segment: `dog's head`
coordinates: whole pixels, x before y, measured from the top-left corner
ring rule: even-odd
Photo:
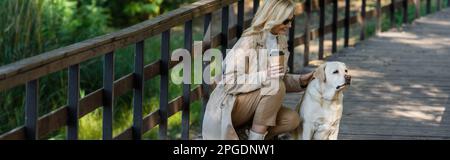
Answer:
[[[316,78],[322,83],[326,86],[329,86],[334,88],[338,91],[343,89],[351,83],[351,77],[348,73],[348,70],[345,64],[341,62],[328,62],[319,66],[316,70],[314,74],[315,79]]]

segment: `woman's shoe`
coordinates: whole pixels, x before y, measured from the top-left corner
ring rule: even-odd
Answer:
[[[251,129],[248,137],[248,140],[264,140],[265,136],[266,136],[267,132],[263,134],[258,133],[254,132],[253,132]]]

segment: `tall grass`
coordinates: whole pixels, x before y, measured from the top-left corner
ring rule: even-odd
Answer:
[[[7,0],[0,2],[1,9],[0,14],[4,18],[0,24],[0,28],[2,29],[0,33],[0,46],[2,53],[0,61],[1,65],[16,61],[30,56],[37,51],[39,52],[42,51],[42,37],[41,32],[37,32],[41,29],[41,16],[38,16],[41,14],[43,5],[42,1],[17,1]]]
[[[107,26],[108,17],[102,8],[95,7],[95,2],[91,5],[77,8],[75,1],[65,0],[2,0],[0,3],[0,15],[2,18],[0,25],[0,66],[4,65],[51,50],[92,37],[107,33],[110,29]],[[46,114],[60,106],[66,104],[67,88],[67,71],[63,70],[46,76],[39,79],[40,83],[39,111],[40,115]],[[23,106],[24,102],[24,87],[20,86],[6,91],[0,92],[0,134],[6,131],[23,124],[24,116]]]
[[[8,0],[0,2],[0,8],[6,8],[0,11],[0,15],[9,18],[0,27],[2,56],[0,64],[4,65],[41,53],[115,30],[107,27],[110,18],[104,14],[104,10],[95,6],[95,1],[89,6],[78,8],[73,1],[65,0]],[[39,116],[41,116],[67,103],[67,69],[40,78]],[[20,86],[0,93],[0,134],[24,124],[24,86]],[[80,64],[80,93],[82,97],[102,87],[102,58],[98,57]],[[132,92],[129,92],[115,100],[114,111],[114,136],[132,125]],[[93,112],[79,119],[80,126],[79,135],[80,139],[101,139],[102,117],[101,107]],[[134,47],[133,45],[115,51],[115,75],[116,79],[133,72]],[[159,106],[159,76],[145,83],[144,102],[144,111],[145,115],[157,110]],[[145,63],[149,64],[160,58],[160,39],[158,35],[145,41]],[[181,115],[177,114],[169,119],[169,138],[174,139],[179,138],[181,119]],[[175,27],[173,31],[171,45],[173,49],[183,47],[182,27]],[[191,120],[194,125],[191,129],[197,130],[199,126],[199,103],[195,102],[191,111],[192,116]],[[170,83],[169,88],[169,98],[172,99],[181,95],[181,86]],[[50,134],[49,139],[65,139],[65,128]],[[157,129],[153,130],[145,134],[145,139],[157,139]],[[195,34],[194,39],[201,39],[201,35]]]

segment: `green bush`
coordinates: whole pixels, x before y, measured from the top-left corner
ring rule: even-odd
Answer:
[[[145,5],[135,5],[147,1],[132,1],[136,4],[120,1],[92,0],[24,0],[20,1],[10,0],[0,1],[0,15],[6,18],[5,23],[0,23],[0,44],[1,54],[0,65],[7,64],[48,51],[116,30],[114,20],[119,19],[126,20],[125,26],[133,24],[159,14],[162,1],[151,1]],[[41,116],[67,103],[67,69],[40,78],[39,112]],[[0,92],[0,135],[24,123],[24,102],[25,90],[23,85],[9,90]],[[98,57],[80,64],[80,94],[84,96],[102,87],[102,58]],[[132,125],[132,92],[127,93],[116,99],[114,107],[114,136]],[[80,119],[80,126],[79,135],[80,139],[101,139],[101,122],[102,116],[101,107]],[[115,51],[115,62],[116,66],[115,75],[116,79],[133,72],[134,46],[129,46]],[[144,112],[145,116],[159,107],[159,77],[155,78],[145,83]],[[146,40],[145,45],[146,54],[144,63],[148,64],[160,58],[159,52],[161,39],[157,36]],[[176,115],[169,120],[169,137],[173,139],[179,137],[180,123],[180,115]],[[199,125],[199,105],[197,101],[193,106],[191,119],[195,130]],[[170,84],[169,89],[170,99],[181,95],[181,86]],[[174,31],[171,46],[178,47],[183,44],[183,38]],[[48,135],[50,139],[65,139],[65,130],[64,128]],[[148,139],[157,139],[157,129],[154,129],[143,136]],[[109,3],[119,4],[127,3],[117,10],[111,7]],[[118,13],[125,15],[125,17],[114,17]],[[146,15],[141,20],[140,14]],[[142,10],[135,7],[143,7]]]

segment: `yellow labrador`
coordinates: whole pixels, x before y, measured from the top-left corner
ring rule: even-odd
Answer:
[[[339,127],[343,106],[343,90],[351,83],[351,77],[348,73],[346,65],[341,62],[328,62],[319,66],[314,73],[314,78],[309,84],[301,101],[297,106],[297,110],[300,114],[302,121],[297,131],[297,136],[304,140],[336,140],[338,135]]]

